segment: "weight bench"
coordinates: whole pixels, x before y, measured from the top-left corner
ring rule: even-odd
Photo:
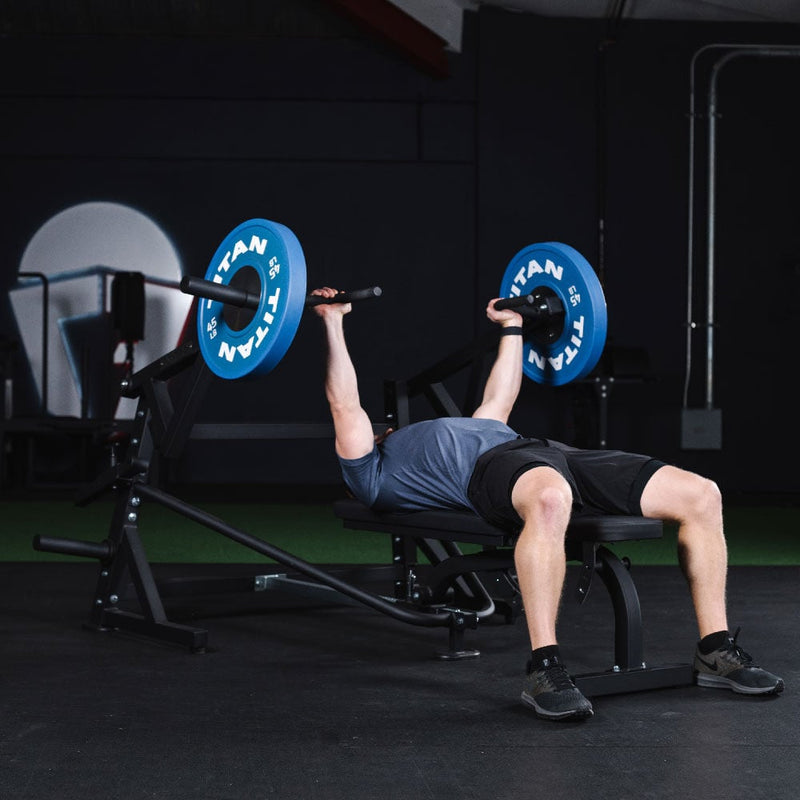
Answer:
[[[522,609],[514,572],[512,535],[487,523],[475,514],[457,511],[430,511],[403,513],[378,513],[356,500],[347,499],[334,502],[334,513],[348,529],[388,533],[392,538],[392,557],[396,570],[395,591],[398,599],[422,608],[457,602],[460,608],[467,604],[479,619],[499,612],[511,623]],[[607,671],[572,676],[584,695],[593,696],[693,684],[693,673],[690,663],[655,667],[647,665],[644,658],[642,619],[638,594],[627,564],[607,547],[608,543],[662,538],[663,521],[631,516],[584,516],[573,519],[568,528],[566,542],[567,559],[582,563],[575,593],[580,604],[585,601],[596,574],[609,591],[614,613],[614,665]],[[456,650],[452,648],[445,658],[462,658],[477,655],[475,650]],[[480,545],[482,550],[464,554],[458,544]],[[417,564],[418,552],[426,557],[428,564]]]

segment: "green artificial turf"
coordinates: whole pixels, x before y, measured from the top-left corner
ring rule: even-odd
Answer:
[[[389,537],[346,531],[328,504],[300,504],[210,503],[197,507],[222,519],[227,523],[303,559],[317,563],[385,563],[391,560]],[[82,509],[68,502],[52,502],[34,503],[0,503],[0,561],[62,560],[72,557],[33,550],[32,541],[36,534],[98,542],[108,535],[113,507],[110,502],[98,502]],[[149,560],[154,563],[255,563],[269,561],[264,556],[160,506],[152,504],[142,508],[139,518],[139,532]]]
[[[312,563],[390,563],[391,555],[389,537],[381,534],[346,530],[334,515],[329,503],[301,503],[211,502],[195,504],[233,526]],[[109,498],[81,508],[68,501],[0,501],[0,561],[72,560],[69,556],[38,552],[31,547],[35,534],[99,542],[107,536],[114,506]],[[154,563],[255,563],[269,561],[265,557],[156,504],[151,503],[141,508],[139,530],[149,560]],[[800,507],[731,507],[725,514],[730,565],[800,565]],[[619,555],[628,557],[635,565],[676,564],[676,528],[667,524],[663,539],[643,542],[625,542],[611,547]]]

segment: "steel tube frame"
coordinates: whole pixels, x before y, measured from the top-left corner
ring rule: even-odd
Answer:
[[[477,618],[474,612],[455,609],[443,609],[437,613],[420,612],[406,609],[387,599],[365,591],[313,565],[246,532],[229,525],[222,520],[146,483],[136,483],[135,490],[138,495],[148,498],[173,511],[240,544],[299,572],[369,607],[407,623],[427,627],[442,627],[455,625],[459,627],[474,627]]]
[[[800,57],[800,46],[768,44],[712,43],[699,48],[694,54],[690,63],[689,124],[689,175],[687,257],[687,316],[686,371],[683,400],[683,407],[688,408],[688,395],[692,364],[692,335],[695,325],[693,318],[694,239],[695,134],[695,74],[698,60],[704,54],[712,50],[729,50],[717,59],[712,67],[707,98],[708,134],[708,165],[707,170],[708,192],[707,218],[706,279],[706,353],[705,408],[713,409],[713,375],[715,308],[714,292],[715,288],[716,166],[716,153],[718,98],[718,80],[722,68],[735,59],[748,56],[755,57],[794,58]]]

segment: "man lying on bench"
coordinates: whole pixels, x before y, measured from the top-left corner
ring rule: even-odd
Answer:
[[[698,684],[757,695],[781,693],[784,681],[757,666],[729,633],[725,604],[727,561],[720,492],[713,481],[643,455],[611,450],[581,450],[547,439],[523,438],[506,424],[520,390],[522,374],[522,317],[513,310],[495,310],[493,299],[487,306],[487,318],[503,328],[496,357],[485,386],[482,402],[471,418],[446,417],[410,424],[376,442],[370,417],[361,406],[356,373],[346,345],[343,320],[352,307],[348,304],[319,305],[313,308],[324,324],[328,348],[325,390],[335,426],[335,445],[345,482],[357,499],[378,511],[410,511],[430,509],[469,509],[493,525],[519,533],[513,555],[532,648],[521,699],[544,719],[589,718],[593,713],[592,705],[575,686],[561,661],[556,635],[556,621],[566,570],[564,537],[573,510],[649,517],[677,522],[679,558],[690,589],[700,635],[693,660]],[[337,292],[327,287],[312,293],[332,298]]]

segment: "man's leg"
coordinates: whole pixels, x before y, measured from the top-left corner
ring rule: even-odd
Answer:
[[[522,474],[515,484],[512,494],[512,504],[525,524],[515,546],[515,563],[518,581],[523,600],[532,649],[556,644],[556,624],[566,569],[566,561],[564,540],[572,509],[572,492],[566,481],[553,468],[543,466],[533,468]]]
[[[726,605],[727,549],[723,531],[722,503],[720,493],[714,482],[695,474],[670,466],[664,466],[653,475],[644,489],[641,500],[642,514],[647,517],[667,519],[678,523],[678,551],[680,563],[688,582],[701,638],[715,632],[727,629]]]
[[[522,694],[522,701],[534,709],[540,717],[554,720],[587,718],[593,715],[592,706],[574,685],[561,661],[557,645],[556,624],[566,570],[566,562],[564,538],[570,517],[573,499],[570,486],[553,468],[540,466],[527,471],[516,481],[512,494],[512,504],[525,524],[515,546],[515,563],[531,644],[532,653]]]
[[[738,693],[756,695],[777,694],[783,690],[784,684],[780,678],[760,668],[729,633],[726,612],[727,550],[723,530],[722,500],[715,482],[692,473],[665,465],[654,473],[646,485],[641,498],[643,516],[673,520],[678,523],[678,544],[679,560],[687,580],[696,614],[700,637],[694,662],[698,685],[730,689]]]

